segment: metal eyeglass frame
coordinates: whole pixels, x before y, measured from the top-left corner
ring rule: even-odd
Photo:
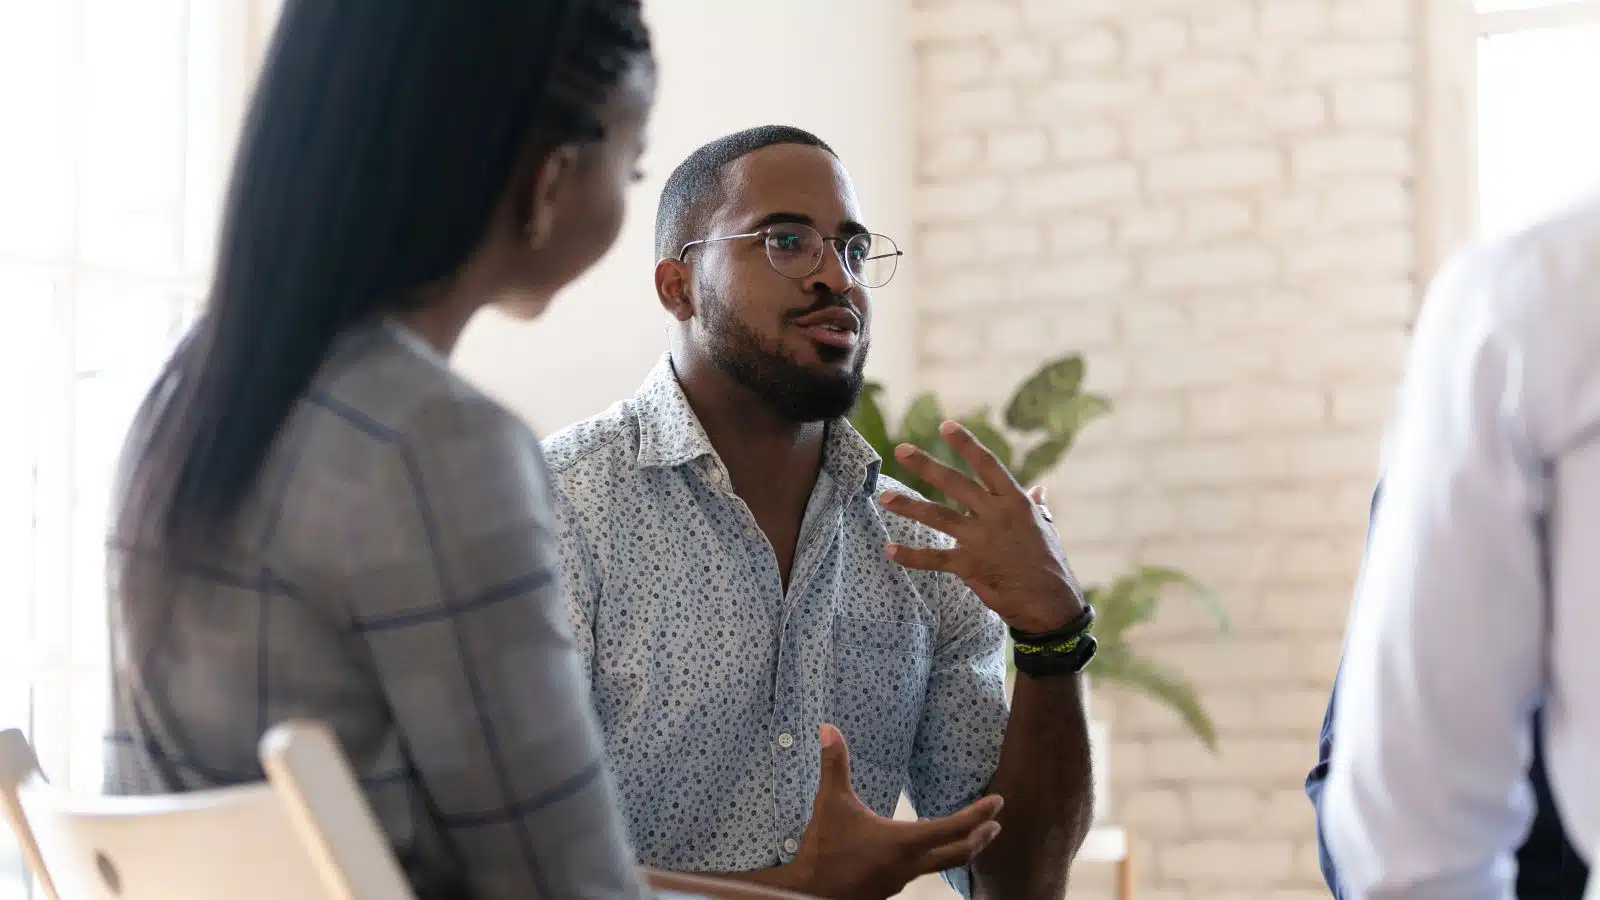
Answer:
[[[844,256],[849,244],[859,238],[880,238],[896,248],[894,252],[870,257],[862,262],[891,257],[898,258],[906,255],[892,239],[885,235],[862,231],[847,238],[823,234],[815,228],[803,223],[784,223],[784,227],[810,229],[826,245],[830,242],[838,245],[834,255],[839,258],[842,268],[852,280],[870,289],[881,288],[892,280],[898,269],[898,262],[889,277],[880,284],[868,284],[852,271]],[[773,225],[753,232],[713,237],[691,241],[683,245],[677,258],[682,263],[689,249],[697,245],[751,238],[760,238],[764,240],[777,225]],[[789,275],[779,269],[772,259],[770,253],[764,247],[764,255],[773,269],[781,275],[796,280],[806,278],[818,271],[823,266],[823,255],[819,254],[813,267],[801,275]]]

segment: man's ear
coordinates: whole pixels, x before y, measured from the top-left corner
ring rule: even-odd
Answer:
[[[687,263],[674,259],[661,259],[654,270],[654,279],[659,301],[663,308],[678,321],[685,322],[692,318],[695,312],[690,292],[692,276]]]
[[[528,185],[528,211],[523,223],[524,236],[531,248],[537,250],[546,245],[554,231],[558,208],[565,193],[571,186],[579,165],[579,151],[575,144],[561,144],[550,150],[537,164]]]

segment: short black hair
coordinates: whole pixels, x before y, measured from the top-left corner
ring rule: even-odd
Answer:
[[[657,260],[677,257],[684,244],[699,239],[707,217],[720,201],[722,192],[721,172],[728,164],[750,153],[773,145],[788,144],[817,147],[837,158],[837,153],[826,143],[815,135],[800,128],[782,125],[766,125],[751,128],[721,137],[698,148],[673,170],[663,187],[657,211],[655,238]]]

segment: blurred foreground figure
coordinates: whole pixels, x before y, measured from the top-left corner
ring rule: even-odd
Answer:
[[[1535,813],[1528,778],[1537,709],[1551,795],[1578,852],[1588,862],[1600,835],[1600,656],[1591,645],[1600,634],[1600,320],[1600,203],[1589,203],[1515,237],[1466,251],[1441,273],[1422,312],[1389,441],[1382,503],[1378,505],[1347,639],[1334,712],[1339,725],[1321,811],[1322,825],[1348,899],[1507,900],[1513,896],[1516,851]]]
[[[1536,712],[1533,721],[1533,757],[1527,774],[1534,793],[1535,813],[1531,827],[1516,854],[1517,871],[1515,893],[1517,900],[1581,900],[1587,884],[1588,868],[1567,837],[1550,789],[1544,758],[1540,717]],[[1337,729],[1335,716],[1338,682],[1337,678],[1324,719],[1319,747],[1319,760],[1306,779],[1306,792],[1319,812],[1331,762]],[[1329,854],[1326,831],[1321,828],[1319,815],[1318,831],[1319,855],[1325,881],[1336,900],[1346,898],[1338,871]],[[1374,514],[1382,494],[1381,482],[1373,495]]]
[[[499,898],[612,897],[642,894],[562,604],[545,464],[534,436],[518,419],[453,373],[447,359],[467,322],[488,304],[531,319],[614,243],[653,97],[653,61],[637,0],[291,0],[283,10],[238,147],[209,304],[146,398],[128,439],[119,480],[111,572],[114,709],[106,788],[119,793],[172,792],[261,779],[255,745],[277,720],[309,716],[332,724],[420,897]]]

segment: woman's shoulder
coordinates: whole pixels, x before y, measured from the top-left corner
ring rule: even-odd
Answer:
[[[530,429],[516,415],[453,371],[447,362],[408,333],[381,324],[357,329],[342,338],[306,393],[306,405],[374,439],[386,441],[429,442],[440,439],[462,440],[490,436],[535,443]]]

